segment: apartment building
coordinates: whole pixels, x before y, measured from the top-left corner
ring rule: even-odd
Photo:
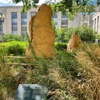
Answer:
[[[93,21],[92,19],[93,23],[93,30],[98,31],[96,32],[100,33],[100,12],[98,12],[94,14],[93,17]]]
[[[89,14],[90,15],[86,14],[84,19],[84,17],[83,17],[82,13],[80,14],[79,12],[76,17],[75,16],[74,20],[68,20],[68,26],[69,28],[72,27],[74,28],[80,26],[85,25],[93,27],[92,26],[92,19],[93,13]]]
[[[6,34],[20,34],[24,36],[26,33],[27,32],[29,32],[29,22],[32,16],[34,16],[38,9],[33,8],[31,9],[26,13],[22,13],[22,6],[9,6],[11,7],[7,6],[9,7],[0,7],[0,11],[1,11],[3,15],[4,13],[5,19],[4,17],[3,29],[3,33]],[[1,34],[1,29],[0,32]]]
[[[4,7],[0,7],[0,13],[4,14],[5,18],[4,17],[3,29],[3,31],[1,26],[0,31],[0,35],[2,32],[2,30],[4,34],[22,34],[20,35],[25,36],[26,32],[30,33],[29,32],[29,22],[32,16],[34,16],[38,10],[38,7],[37,9],[35,8],[30,9],[27,13],[22,13],[22,6],[2,6]],[[83,20],[82,14],[78,14],[74,20],[72,21],[68,19],[67,13],[66,11],[66,15],[62,15],[61,12],[57,12],[53,17],[55,24],[57,28],[62,28],[73,27],[73,28],[84,24],[88,25],[92,25],[91,20],[92,22],[92,13],[91,15],[87,15],[86,19],[85,19],[83,23],[82,18]]]

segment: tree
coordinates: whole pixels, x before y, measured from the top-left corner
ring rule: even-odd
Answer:
[[[63,15],[64,14],[65,14],[67,8],[69,10],[68,13],[69,18],[72,19],[73,19],[75,15],[80,12],[82,12],[84,16],[86,13],[84,12],[88,12],[89,15],[90,13],[95,11],[95,9],[94,8],[100,4],[100,0],[60,0],[61,1],[59,2],[56,1],[60,1],[58,0],[55,0],[56,2],[51,2],[53,1],[51,0],[46,0],[46,3],[50,5],[56,13],[56,11],[61,11]],[[39,0],[13,0],[13,2],[17,3],[22,1],[23,3],[23,10],[21,11],[26,12],[32,7],[37,7],[37,2],[38,4]],[[72,16],[73,14],[74,16]]]

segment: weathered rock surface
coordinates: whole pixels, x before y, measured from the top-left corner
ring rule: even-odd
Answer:
[[[52,16],[52,12],[51,8],[47,5],[46,4],[42,4],[39,9],[35,16],[32,17],[29,23],[30,39],[31,43],[33,47],[37,57],[41,57],[46,56],[48,58],[54,56],[55,54],[53,47],[54,47],[55,37],[54,31],[52,27],[51,20]],[[31,52],[31,50],[29,46],[26,51],[26,56],[28,56],[28,57],[32,55]]]
[[[78,35],[77,33],[74,33],[71,37],[68,43],[67,50],[68,51],[72,52],[74,50],[78,47],[82,46],[82,44],[83,44],[81,39]]]

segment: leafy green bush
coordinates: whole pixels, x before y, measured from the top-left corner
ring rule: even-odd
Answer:
[[[13,43],[13,45],[16,44],[14,45],[18,44],[24,48],[27,48],[25,47],[29,44],[28,43],[27,41],[10,41],[12,42],[8,42],[0,43],[0,47],[8,47],[12,45]]]
[[[13,44],[7,48],[7,53],[8,55],[13,54],[14,56],[19,55],[23,55],[25,52],[25,48],[18,44]]]
[[[97,39],[99,39],[100,41],[100,33],[98,35],[97,33],[97,37],[96,35]]]
[[[77,27],[75,30],[79,35],[81,37],[82,41],[84,41],[88,43],[93,42],[95,39],[97,32],[92,29],[91,27],[84,25],[81,27]]]
[[[4,42],[17,41],[23,41],[24,39],[24,41],[28,40],[26,35],[23,40],[23,37],[20,35],[9,34],[5,34],[4,37]],[[0,40],[2,40],[2,37],[0,35]]]
[[[74,32],[75,32],[74,28],[67,28],[65,31],[66,35],[65,33],[65,38],[68,42],[69,40]]]
[[[66,33],[65,38],[67,40],[69,40],[72,34],[77,33],[78,33],[78,34],[84,43],[85,42],[90,43],[94,41],[96,36],[97,32],[93,30],[90,26],[82,25],[84,26],[82,26],[75,28],[70,28],[66,29]]]
[[[67,40],[65,38],[65,33],[66,35],[65,29],[61,28],[62,29],[56,29],[56,42],[67,42]]]
[[[66,43],[56,42],[54,47],[55,47],[56,50],[65,50],[67,48],[67,44]]]

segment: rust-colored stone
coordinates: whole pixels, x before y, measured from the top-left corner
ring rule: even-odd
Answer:
[[[68,43],[67,50],[68,51],[72,51],[76,49],[78,47],[82,46],[82,44],[83,44],[81,39],[78,35],[77,33],[74,33],[71,37]]]
[[[100,100],[100,89],[97,94],[97,99],[95,100]]]
[[[48,58],[49,58],[55,55],[54,48],[55,36],[54,31],[52,27],[51,20],[52,16],[52,12],[51,8],[47,5],[46,4],[42,4],[39,8],[39,9],[35,16],[31,18],[30,22],[29,23],[30,39],[31,43],[33,47],[37,57],[41,57],[46,56]],[[31,50],[29,46],[26,51],[26,56],[28,56],[28,57],[32,55],[31,52]]]

